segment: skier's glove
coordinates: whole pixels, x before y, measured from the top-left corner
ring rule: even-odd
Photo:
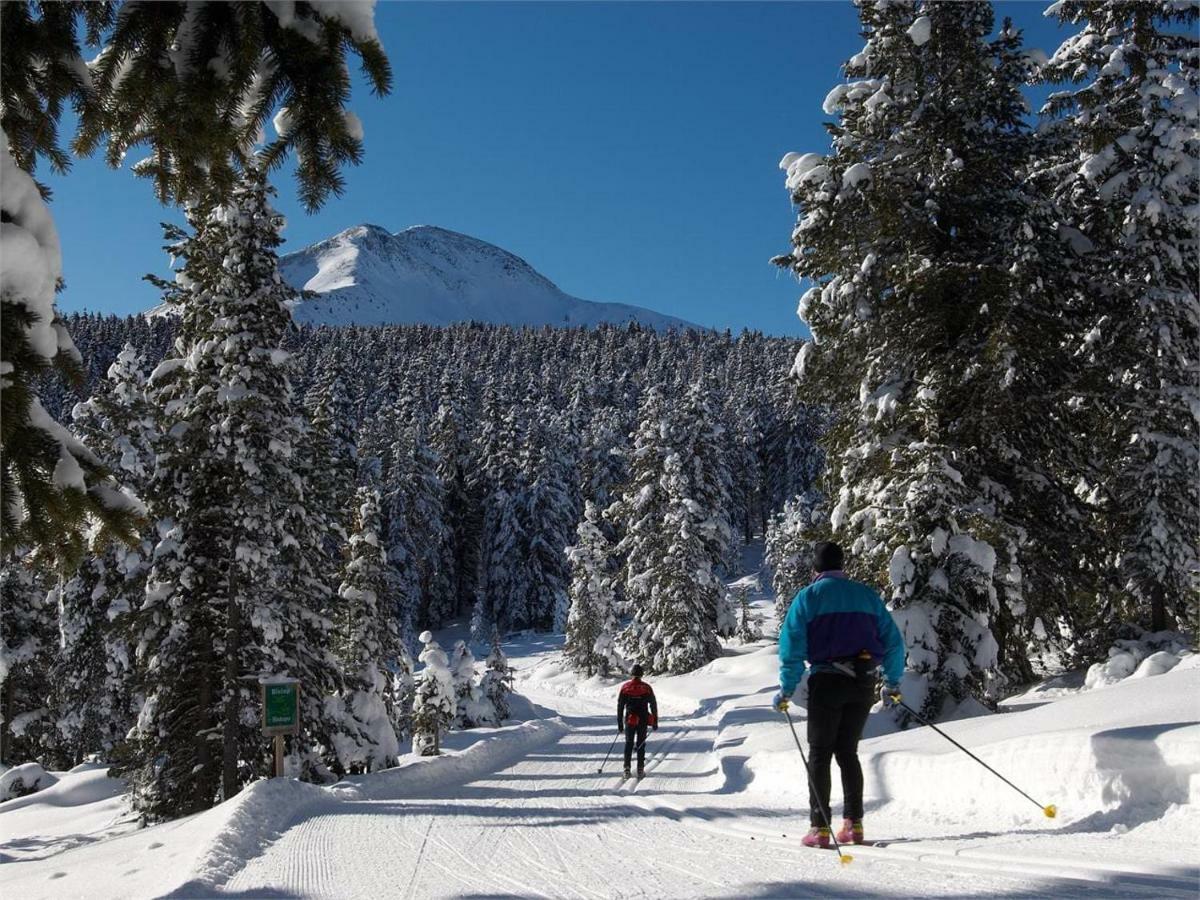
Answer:
[[[880,698],[885,708],[890,707],[900,702],[902,698],[899,684],[884,684],[880,691]]]
[[[773,698],[772,703],[773,708],[778,712],[785,712],[789,709],[790,703],[789,697],[785,696],[781,689]]]

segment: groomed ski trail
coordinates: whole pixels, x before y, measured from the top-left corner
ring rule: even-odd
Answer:
[[[556,740],[534,748],[513,763],[458,783],[441,783],[429,790],[410,790],[397,777],[395,795],[333,801],[324,809],[310,811],[223,885],[213,885],[217,894],[326,898],[407,897],[735,897],[1088,896],[1128,896],[1135,891],[1173,897],[1189,884],[1184,874],[1124,872],[1104,865],[1018,859],[897,848],[850,848],[856,862],[843,868],[835,857],[798,846],[805,826],[797,811],[710,803],[712,795],[725,790],[729,763],[715,748],[721,716],[730,711],[715,701],[690,714],[666,716],[647,744],[647,779],[620,781],[620,745],[609,763],[613,773],[596,771],[613,736],[613,713],[583,701],[530,692],[531,699],[558,713],[565,730]]]

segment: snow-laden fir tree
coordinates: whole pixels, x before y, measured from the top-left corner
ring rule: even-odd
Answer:
[[[494,718],[492,721],[480,724],[500,725],[510,714],[509,696],[511,692],[511,673],[507,658],[503,651],[499,631],[494,627],[491,634],[491,649],[485,663],[485,671],[481,680],[481,691]]]
[[[31,550],[13,550],[6,554],[0,569],[0,765],[12,766],[37,758],[43,745],[42,738],[47,726],[45,703],[50,691],[49,679],[57,635],[55,630],[54,607],[48,596],[45,572],[33,564]]]
[[[518,514],[527,543],[523,553],[525,562],[524,603],[511,606],[511,627],[551,630],[560,633],[565,632],[569,600],[567,592],[569,575],[564,551],[576,516],[567,484],[567,460],[540,429],[542,440],[532,445],[524,456],[526,468],[535,474],[522,494]]]
[[[382,506],[384,522],[385,547],[389,564],[389,587],[387,595],[387,613],[395,622],[400,642],[406,646],[411,643],[417,618],[420,592],[420,581],[414,540],[417,534],[412,531],[409,511],[410,495],[403,485],[404,459],[397,460],[389,455],[389,461],[382,479],[383,488]]]
[[[374,771],[394,765],[399,754],[398,741],[389,708],[394,705],[393,684],[389,664],[395,657],[398,643],[395,622],[383,607],[388,581],[386,550],[382,546],[378,490],[360,487],[356,497],[357,515],[349,543],[349,556],[344,571],[334,615],[334,650],[341,667],[347,727],[334,737],[340,765],[349,772]]]
[[[490,496],[484,521],[483,540],[480,558],[481,574],[471,625],[473,641],[481,642],[494,626],[507,633],[519,621],[514,617],[513,604],[519,604],[518,612],[524,613],[524,601],[527,596],[527,574],[524,551],[528,544],[520,513],[521,495],[502,488]]]
[[[277,8],[265,3],[228,7],[230,15],[201,15],[201,3],[43,5],[16,1],[3,7],[0,47],[7,73],[0,85],[0,198],[5,226],[0,261],[0,390],[5,420],[0,432],[0,552],[26,541],[44,557],[75,558],[83,549],[83,530],[93,518],[118,535],[130,537],[139,509],[116,483],[108,480],[91,452],[47,413],[35,392],[34,380],[53,366],[76,371],[81,361],[54,308],[54,294],[61,277],[61,252],[53,220],[31,175],[42,157],[60,174],[69,168],[70,157],[59,144],[58,121],[69,102],[80,127],[71,149],[89,156],[105,141],[109,165],[119,166],[133,145],[147,145],[151,154],[132,169],[153,180],[160,200],[223,202],[229,195],[239,166],[247,165],[280,98],[287,100],[278,135],[265,149],[268,165],[276,166],[290,149],[298,150],[298,175],[305,204],[312,210],[341,188],[340,166],[362,157],[361,124],[344,108],[351,88],[346,55],[357,53],[377,94],[390,89],[391,70],[375,33],[372,15],[355,4]],[[81,57],[81,32],[102,49],[88,65]]]
[[[1156,1],[1093,3],[1066,0],[1047,10],[1079,30],[1065,41],[1041,72],[1044,81],[1074,83],[1051,96],[1043,112],[1058,153],[1041,162],[1042,176],[1086,251],[1074,268],[1082,275],[1081,294],[1091,302],[1089,331],[1073,336],[1095,373],[1096,429],[1087,437],[1103,452],[1101,490],[1105,497],[1104,528],[1110,536],[1119,579],[1117,607],[1103,624],[1110,627],[1117,615],[1156,630],[1195,624],[1200,595],[1197,535],[1200,524],[1200,448],[1196,412],[1200,405],[1200,302],[1196,293],[1200,275],[1196,243],[1200,188],[1200,135],[1196,129],[1200,75],[1196,31],[1200,10],[1195,3]]]
[[[465,641],[460,640],[455,642],[450,655],[450,669],[452,674],[455,697],[456,709],[452,727],[456,729],[471,728],[479,724],[476,720],[477,707],[481,697],[475,671],[475,657]]]
[[[737,601],[734,595],[728,590],[719,591],[716,607],[716,621],[715,632],[720,638],[728,639],[733,637],[737,629],[738,617]]]
[[[666,492],[661,482],[665,456],[683,440],[667,412],[662,392],[657,388],[650,388],[639,409],[639,421],[629,454],[629,477],[604,515],[619,536],[615,551],[622,564],[626,606],[631,610],[646,604],[649,598],[648,576],[664,555],[665,549],[661,526],[666,510]]]
[[[437,475],[443,487],[443,518],[446,529],[453,574],[451,589],[453,600],[453,614],[457,615],[469,607],[476,588],[479,546],[483,515],[478,498],[478,487],[471,475],[472,463],[468,432],[462,417],[462,402],[456,397],[450,396],[443,399],[436,410],[429,437],[430,445],[437,458]]]
[[[288,675],[301,680],[299,755],[310,775],[335,762],[331,740],[344,726],[329,701],[341,685],[336,663],[329,651],[330,573],[321,572],[321,522],[306,506],[305,417],[291,384],[294,362],[280,345],[289,327],[292,293],[279,276],[276,253],[282,221],[268,203],[270,188],[251,170],[226,203],[206,212],[197,207],[188,214],[193,234],[168,226],[172,253],[183,262],[174,282],[156,281],[181,319],[173,353],[150,374],[150,400],[161,409],[162,431],[152,491],[161,499],[153,557],[139,618],[138,657],[147,689],[130,764],[135,804],[147,817],[158,818],[200,810],[236,793],[245,782],[267,770],[269,763],[256,719],[259,676]]]
[[[143,534],[134,545],[114,541],[98,548],[53,592],[58,605],[59,639],[52,679],[51,714],[55,730],[47,734],[48,752],[65,766],[79,764],[87,753],[98,753],[107,759],[132,727],[136,713],[131,621],[133,609],[141,605],[152,542]],[[73,409],[73,431],[92,447],[104,464],[153,507],[148,483],[155,462],[153,444],[157,437],[156,415],[146,400],[144,361],[140,353],[127,344],[109,369],[101,391]]]
[[[412,722],[416,684],[412,657],[405,643],[400,642],[395,659],[395,668],[392,674],[392,689],[388,696],[389,704],[389,712],[395,733],[400,741],[411,738],[413,733]]]
[[[669,453],[663,461],[662,481],[664,514],[659,525],[663,550],[662,558],[644,574],[638,601],[634,606],[632,620],[620,636],[619,644],[623,658],[632,663],[641,663],[648,672],[677,674],[694,670],[720,655],[721,649],[716,634],[717,605],[721,597],[720,582],[714,574],[709,544],[711,513],[688,495],[691,486],[685,473],[685,464],[678,453]]]
[[[578,525],[576,544],[565,551],[572,572],[569,589],[570,607],[563,653],[572,668],[590,677],[597,674],[607,677],[610,673],[623,671],[624,666],[616,650],[615,640],[621,626],[616,612],[615,579],[613,568],[613,550],[601,527],[600,513],[595,504],[587,500],[583,518]]]
[[[453,536],[444,519],[445,488],[438,474],[439,460],[429,443],[425,428],[415,422],[405,429],[393,446],[394,464],[392,475],[402,478],[396,489],[404,492],[408,533],[413,536],[412,545],[421,601],[417,613],[418,621],[426,627],[438,627],[445,624],[456,608],[454,568]]]
[[[133,546],[117,541],[99,548],[54,592],[59,608],[59,646],[55,661],[51,705],[55,731],[48,736],[54,756],[66,764],[78,764],[91,751],[109,758],[134,724],[136,689],[134,685],[132,611],[142,603],[150,554],[155,543],[143,534]],[[152,507],[149,480],[155,463],[154,443],[157,438],[156,414],[145,398],[145,377],[143,356],[127,344],[110,367],[102,390],[72,410],[73,431],[93,447],[103,462]]]
[[[782,625],[792,602],[798,591],[813,580],[813,548],[816,541],[823,539],[828,517],[818,494],[807,493],[795,497],[787,502],[782,510],[771,517],[765,538],[765,560],[771,571],[777,621]]]
[[[909,668],[925,676],[924,715],[939,716],[945,703],[995,692],[1003,655],[1021,661],[1028,580],[1021,566],[1022,545],[1063,541],[1071,491],[1061,481],[1059,424],[1068,396],[1047,380],[1068,369],[1054,293],[1037,293],[1038,247],[1058,255],[1061,242],[1044,232],[1043,206],[1022,177],[1031,151],[1021,87],[1032,67],[1007,23],[994,38],[992,8],[986,3],[863,4],[859,9],[867,44],[845,66],[850,79],[829,92],[825,112],[838,115],[831,154],[788,154],[781,164],[801,215],[792,237],[795,251],[779,261],[815,283],[800,302],[815,339],[800,350],[794,369],[806,399],[828,405],[837,417],[826,437],[831,532],[846,544],[857,572],[872,581],[889,580],[907,645]]]
[[[0,434],[0,552],[10,555],[19,544],[32,547],[47,564],[73,565],[87,548],[89,536],[104,541],[114,537],[132,542],[142,510],[139,500],[107,473],[96,454],[48,414],[37,394],[37,379],[55,368],[74,381],[82,380],[82,359],[55,309],[54,298],[62,278],[61,252],[55,224],[36,183],[10,154],[8,137],[0,135],[0,205],[4,226],[0,246],[0,402],[4,411]],[[9,112],[5,106],[6,131]]]
[[[736,624],[733,635],[741,644],[751,643],[762,639],[761,618],[753,609],[750,603],[750,594],[762,589],[757,575],[750,575],[740,579],[729,586],[729,595],[736,612]]]
[[[684,451],[682,459],[687,470],[688,496],[705,511],[707,518],[703,525],[703,536],[715,571],[729,572],[735,563],[735,545],[730,519],[732,481],[727,461],[727,432],[721,424],[712,389],[698,381],[688,391],[682,412],[683,427],[687,432],[688,447]]]
[[[413,734],[413,751],[423,756],[432,756],[440,754],[440,738],[453,722],[456,712],[454,678],[446,653],[434,639],[431,632],[425,631],[418,637],[424,646],[419,658],[425,667],[418,673],[414,697],[412,722]]]
[[[356,512],[350,499],[354,497],[357,465],[357,450],[349,406],[342,383],[344,375],[334,360],[324,360],[318,381],[308,393],[305,402],[311,418],[311,428],[308,441],[313,467],[309,478],[311,505],[327,521],[322,530],[326,533],[325,549],[330,566],[340,567],[343,561],[343,553],[353,527]]]

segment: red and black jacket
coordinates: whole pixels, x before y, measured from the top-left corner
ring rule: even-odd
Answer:
[[[651,726],[657,726],[657,705],[655,696],[651,687],[639,678],[635,678],[623,684],[619,692],[617,717],[619,729],[624,726],[636,727],[643,724]]]

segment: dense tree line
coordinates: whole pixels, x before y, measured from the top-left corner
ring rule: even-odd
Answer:
[[[417,632],[469,620],[477,645],[519,629],[562,630],[588,610],[572,580],[577,532],[605,539],[612,597],[599,634],[615,667],[636,658],[655,671],[684,671],[719,653],[720,577],[737,571],[739,552],[792,493],[810,490],[821,462],[814,441],[822,416],[802,403],[777,404],[796,342],[752,333],[660,333],[634,326],[587,329],[515,329],[492,326],[295,329],[286,320],[287,289],[274,279],[278,226],[263,182],[250,177],[225,205],[167,233],[178,274],[158,283],[173,314],[165,318],[74,316],[66,320],[89,366],[88,400],[47,382],[44,401],[100,450],[105,464],[134,487],[148,509],[149,526],[136,544],[111,543],[47,598],[47,586],[7,578],[26,598],[5,611],[40,650],[15,667],[10,721],[19,722],[18,753],[69,761],[97,752],[118,760],[142,809],[152,818],[203,807],[266,770],[265,744],[256,735],[253,673],[298,675],[304,684],[306,734],[296,753],[311,778],[389,764],[400,738],[414,733],[423,752],[432,751],[443,728],[493,722],[505,688],[500,673],[472,682],[474,659],[465,645],[448,654],[426,637],[423,674],[411,675]],[[57,668],[71,676],[51,691]]]

